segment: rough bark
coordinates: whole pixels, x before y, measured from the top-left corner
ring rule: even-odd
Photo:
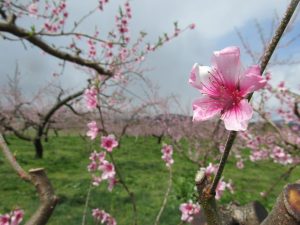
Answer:
[[[285,186],[283,190],[278,197],[276,202],[272,210],[269,215],[263,222],[261,225],[299,225],[300,223],[300,183],[295,183],[293,184],[289,184]]]
[[[266,210],[259,202],[255,201],[242,206],[235,204],[230,204],[220,207],[221,223],[219,224],[226,225],[260,225],[261,222],[265,219],[267,215],[267,211]],[[199,214],[195,216],[192,225],[206,225],[208,224],[205,216],[205,211],[204,213],[203,210]]]
[[[226,224],[233,225],[258,225],[267,217],[268,213],[267,211],[262,204],[257,201],[255,201],[242,206],[235,204],[230,204],[221,209],[223,216],[229,218],[226,220],[230,222]]]
[[[49,220],[56,205],[59,199],[55,196],[53,188],[43,168],[38,168],[36,169],[29,170],[30,178],[31,176],[31,181],[34,185],[36,188],[40,200],[40,204],[38,208],[25,225],[45,225],[48,221]]]

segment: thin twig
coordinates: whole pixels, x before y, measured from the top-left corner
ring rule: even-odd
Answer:
[[[30,176],[19,164],[16,160],[16,159],[12,154],[8,147],[2,134],[0,132],[0,145],[4,154],[4,155],[12,167],[17,173],[21,178],[22,179],[26,181],[30,181],[31,180]]]
[[[86,223],[86,217],[88,205],[90,197],[90,195],[92,187],[92,183],[90,183],[89,188],[87,193],[86,202],[85,200],[85,205],[83,213],[82,221],[82,225],[85,225]]]
[[[172,169],[171,167],[167,168],[169,169],[169,177],[167,190],[166,190],[163,202],[159,212],[156,218],[154,225],[158,225],[160,220],[160,218],[165,208],[167,203],[168,197],[170,193],[172,185]]]
[[[119,181],[122,185],[128,194],[131,200],[132,205],[133,209],[134,225],[137,225],[137,209],[136,205],[135,196],[133,192],[131,192],[129,188],[125,182],[125,181],[122,176],[122,175],[117,166],[113,156],[112,153],[109,152],[109,155],[112,162],[115,168],[116,173],[119,179]]]

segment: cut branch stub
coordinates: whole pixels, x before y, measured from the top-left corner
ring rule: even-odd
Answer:
[[[208,225],[218,225],[222,224],[220,215],[218,207],[216,203],[215,196],[210,193],[210,186],[211,182],[207,177],[205,173],[205,168],[200,168],[196,175],[195,180],[196,185],[199,196],[199,198],[198,202],[200,203],[203,210]]]
[[[293,184],[289,184],[284,187],[284,189],[279,196],[272,210],[267,218],[263,221],[262,225],[299,225],[300,223],[300,183],[295,183]]]
[[[284,203],[287,210],[289,214],[295,218],[299,223],[300,221],[300,184],[298,183],[294,183],[296,184],[288,184],[284,190]]]

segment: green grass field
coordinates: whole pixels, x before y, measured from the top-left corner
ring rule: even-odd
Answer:
[[[44,167],[51,181],[60,200],[48,224],[54,225],[69,224],[73,225],[81,224],[87,192],[89,188],[90,176],[86,169],[87,167],[89,154],[93,147],[78,136],[63,136],[50,138],[48,143],[44,143],[45,149],[44,159],[40,160],[34,159],[34,152],[31,143],[25,142],[11,136],[9,140],[11,149],[22,166],[27,170],[31,168]],[[157,144],[157,140],[149,137],[136,139],[132,137],[124,137],[120,148],[114,151],[114,155],[117,165],[130,189],[134,192],[136,199],[139,224],[144,225],[153,224],[160,207],[167,187],[168,173],[164,163],[161,159],[161,146]],[[242,204],[255,200],[261,201],[269,210],[278,194],[286,182],[293,182],[300,178],[300,168],[296,169],[286,181],[278,180],[279,176],[289,168],[269,162],[251,163],[246,161],[244,170],[235,169],[235,160],[231,158],[226,167],[224,174],[225,180],[232,179],[235,189],[234,195],[226,192],[221,199],[221,203],[227,203],[233,200]],[[19,179],[0,153],[0,213],[8,212],[17,206],[25,210],[25,221],[38,206],[38,198],[33,186]],[[174,155],[175,163],[173,167],[173,186],[168,200],[168,204],[161,218],[161,225],[173,225],[180,223],[180,213],[178,208],[181,203],[192,197],[194,175],[197,169],[196,165],[178,156],[175,151]],[[91,208],[101,208],[113,215],[117,219],[118,225],[126,225],[133,224],[132,206],[129,197],[121,185],[117,185],[111,193],[107,191],[107,184],[103,183],[98,187],[94,187],[91,192],[91,196],[88,207],[87,224],[94,224],[91,215]],[[270,184],[278,181],[275,191],[266,199],[262,199],[259,193],[268,189]]]

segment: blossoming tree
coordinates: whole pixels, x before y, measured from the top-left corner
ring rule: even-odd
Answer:
[[[154,51],[166,42],[176,37],[183,31],[175,24],[174,32],[170,35],[166,34],[154,44],[144,44],[145,35],[142,31],[136,41],[132,42],[129,30],[128,23],[133,16],[129,2],[125,3],[116,17],[115,29],[109,32],[106,39],[101,39],[97,28],[93,34],[80,33],[76,31],[82,21],[98,10],[104,10],[108,0],[100,0],[96,8],[80,20],[68,31],[65,25],[69,15],[67,8],[66,1],[50,2],[43,3],[36,1],[19,4],[8,0],[0,2],[0,13],[2,18],[0,22],[0,31],[7,40],[12,36],[24,40],[48,54],[66,62],[72,63],[83,73],[88,73],[91,78],[84,92],[85,105],[87,109],[98,114],[97,120],[92,120],[87,124],[88,130],[86,134],[92,141],[100,137],[101,143],[89,156],[90,164],[86,167],[91,174],[91,185],[98,186],[107,181],[108,191],[112,191],[116,184],[120,184],[126,191],[131,202],[133,213],[133,224],[138,224],[135,197],[134,193],[128,187],[114,159],[114,153],[118,150],[119,142],[114,135],[108,132],[104,118],[105,109],[122,103],[124,99],[118,102],[110,92],[119,93],[131,80],[131,74],[142,74],[139,65],[147,54]],[[240,61],[240,51],[238,47],[232,46],[213,52],[212,66],[201,66],[195,63],[189,79],[190,84],[199,90],[202,96],[193,103],[194,122],[206,120],[219,115],[229,133],[228,138],[221,152],[222,156],[219,165],[210,164],[206,167],[200,168],[196,175],[195,182],[198,195],[197,202],[189,201],[180,205],[182,223],[186,222],[200,225],[206,223],[210,225],[239,224],[251,225],[256,224],[268,225],[273,224],[299,224],[299,212],[300,187],[299,183],[289,184],[283,190],[269,215],[259,203],[250,203],[244,206],[233,204],[222,207],[216,202],[221,196],[225,189],[233,191],[231,183],[223,180],[222,174],[238,132],[247,130],[249,121],[254,113],[250,102],[253,92],[263,88],[267,85],[267,78],[262,77],[270,59],[300,0],[292,0],[272,40],[266,49],[259,65],[255,65],[244,70]],[[9,163],[22,179],[30,182],[35,186],[41,202],[39,207],[29,220],[26,225],[36,224],[41,225],[47,223],[58,201],[50,182],[42,168],[32,169],[27,174],[15,159],[2,136],[0,134],[0,145]],[[154,223],[159,224],[160,218],[167,203],[172,183],[172,165],[177,162],[173,159],[174,150],[171,145],[163,144],[162,151],[162,160],[169,172],[168,187]],[[118,223],[113,215],[103,209],[96,208],[91,212],[96,224],[114,225]],[[0,215],[0,221],[4,224],[18,224],[22,221],[23,212],[18,209],[8,214]],[[42,27],[38,24],[29,28],[20,27],[17,22],[24,16],[30,16],[41,20]],[[284,154],[277,146],[272,155],[275,161],[283,162],[289,161],[289,156]],[[54,37],[65,37],[68,44],[62,48],[47,42]],[[193,24],[185,29],[195,29]],[[84,215],[82,224],[86,223]],[[298,109],[294,115],[298,116]],[[101,46],[100,53],[97,49]]]

